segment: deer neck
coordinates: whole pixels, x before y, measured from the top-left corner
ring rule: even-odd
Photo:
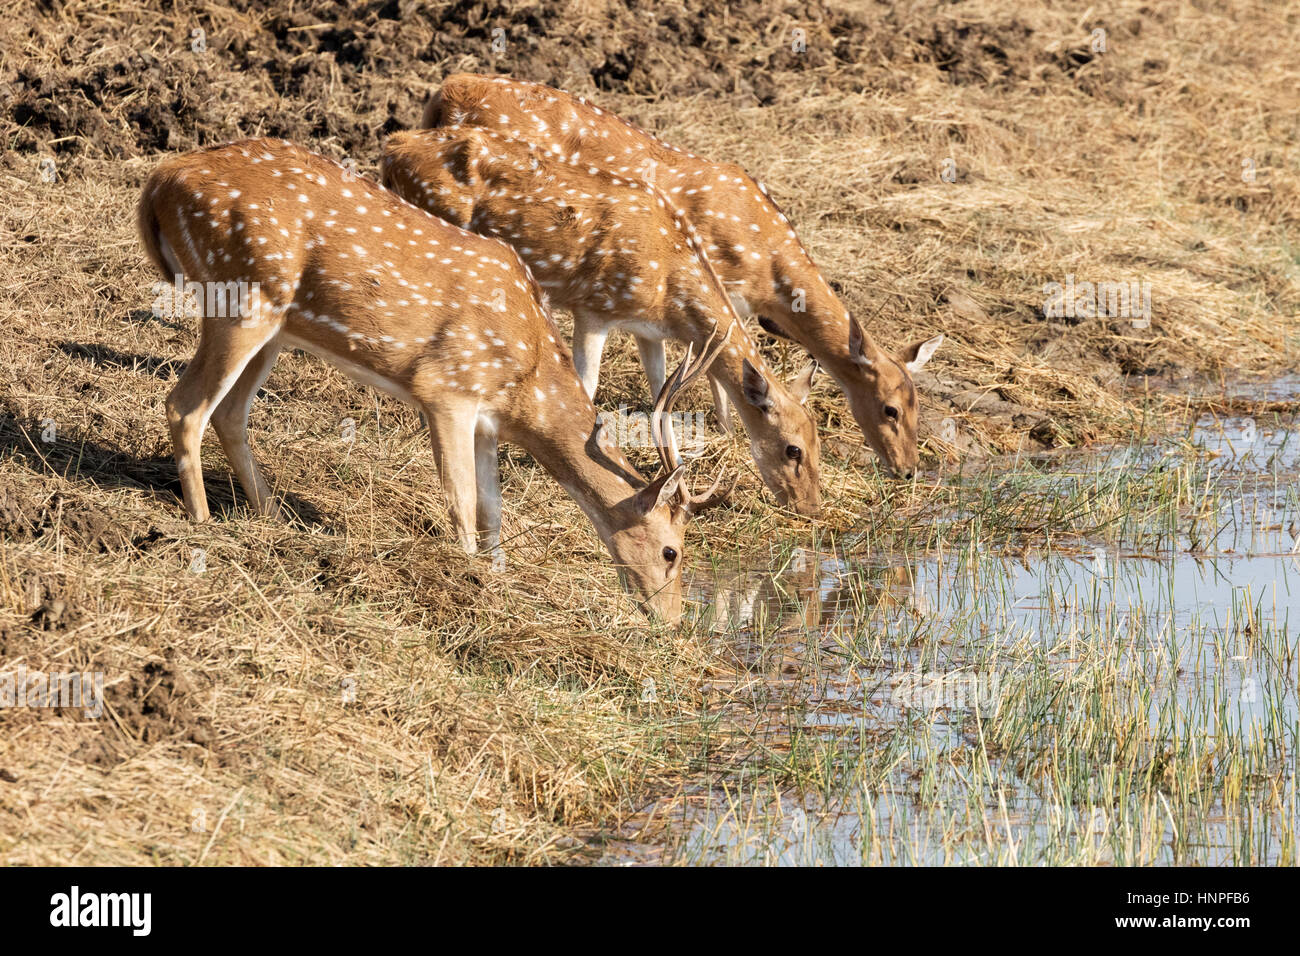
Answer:
[[[755,290],[757,301],[750,303],[752,310],[790,332],[840,385],[860,374],[860,368],[853,360],[848,349],[850,321],[847,309],[831,289],[815,265],[802,249],[798,249],[774,270],[774,279],[748,283],[749,287],[759,286],[762,290]],[[868,357],[874,360],[881,355],[879,347],[864,329],[863,345]]]
[[[735,322],[729,333],[729,341],[710,367],[709,375],[715,379],[730,399],[748,434],[755,436],[762,425],[763,412],[745,399],[743,386],[744,376],[744,364],[746,360],[768,381],[771,388],[779,389],[783,386],[773,376],[754,343],[737,317],[729,309],[720,314],[714,313],[705,314],[702,310],[692,310],[690,317],[691,324],[698,329],[718,329],[720,335],[727,331],[729,323]],[[696,334],[701,343],[708,336]]]
[[[518,404],[517,426],[511,429],[511,438],[544,467],[577,503],[592,523],[607,546],[618,529],[622,504],[647,484],[612,439],[598,440],[596,410],[576,380],[572,385],[550,391],[551,383],[526,386]]]

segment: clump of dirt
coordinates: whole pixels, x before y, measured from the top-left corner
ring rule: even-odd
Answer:
[[[83,740],[71,753],[72,758],[81,762],[107,769],[119,764],[124,758],[110,740],[102,734],[98,733]]]
[[[170,661],[156,661],[145,664],[139,673],[106,688],[106,699],[125,727],[141,743],[150,743],[180,733],[184,739],[205,746],[212,741],[211,723],[207,718],[195,715],[192,703],[195,687],[187,674]]]
[[[19,499],[17,491],[6,487],[0,487],[0,535],[17,538],[29,538],[34,536],[37,519],[28,503]]]
[[[89,601],[75,576],[55,574],[47,576],[19,576],[15,589],[30,602],[16,624],[0,626],[0,658],[30,657],[42,650],[41,636],[43,632],[61,633],[77,629],[94,615],[93,601]]]
[[[104,708],[112,711],[114,721],[110,724],[107,715],[91,726],[90,732],[71,754],[75,759],[107,769],[117,765],[130,755],[133,744],[151,744],[166,740],[180,740],[208,748],[215,738],[210,718],[197,714],[193,702],[195,688],[188,676],[171,661],[154,661],[145,664],[141,669],[124,680],[110,681],[104,691]],[[114,732],[114,725],[121,730],[121,734]]]
[[[955,83],[993,85],[1004,84],[1028,79],[1039,59],[1028,42],[1035,31],[1027,24],[1013,17],[1005,21],[964,22],[940,19],[922,25],[909,20],[896,35],[903,41],[913,44],[913,56],[916,61],[932,63]]]
[[[954,83],[1006,84],[1049,73],[1069,77],[1092,57],[1086,50],[1046,51],[1029,23],[1008,14],[969,22],[955,15],[919,16],[884,5],[845,10],[821,0],[743,0],[725,5],[699,0],[673,4],[458,0],[432,8],[395,0],[309,0],[290,9],[265,10],[253,0],[234,0],[187,16],[148,5],[128,4],[118,14],[123,32],[106,39],[77,7],[10,27],[11,48],[45,49],[48,55],[0,76],[0,88],[12,102],[6,136],[16,150],[31,153],[47,144],[57,153],[117,158],[193,148],[249,134],[331,143],[341,153],[357,157],[373,156],[383,136],[416,121],[420,100],[445,75],[460,69],[507,73],[552,85],[658,97],[712,96],[767,106],[809,91],[894,89],[901,80],[889,62],[929,62]]]
[[[51,596],[31,615],[31,622],[37,628],[44,631],[73,629],[84,620],[85,615],[77,605],[64,596]]]
[[[0,659],[23,657],[33,652],[36,647],[36,641],[33,633],[30,628],[20,627],[0,626]]]
[[[154,528],[144,531],[118,522],[112,515],[88,503],[56,493],[48,498],[36,499],[26,497],[14,486],[0,486],[0,536],[19,541],[40,539],[54,535],[63,535],[81,548],[103,554],[114,553],[137,547],[148,547],[160,539],[161,533]]]

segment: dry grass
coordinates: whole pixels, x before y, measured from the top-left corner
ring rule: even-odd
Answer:
[[[586,859],[582,843],[691,777],[710,748],[698,682],[728,669],[695,633],[652,629],[626,606],[581,511],[521,452],[503,454],[509,570],[498,575],[449,548],[438,481],[415,415],[302,355],[284,355],[253,414],[254,445],[298,519],[279,523],[248,516],[213,439],[204,450],[216,520],[201,528],[182,520],[161,403],[195,344],[192,323],[156,319],[131,214],[138,187],[163,151],[261,131],[294,136],[371,169],[381,131],[416,120],[422,95],[451,69],[488,69],[478,35],[453,43],[434,17],[349,21],[333,56],[309,55],[330,31],[276,32],[274,12],[196,4],[214,56],[197,64],[184,39],[191,18],[132,1],[17,11],[0,31],[0,80],[16,97],[4,116],[0,245],[5,337],[0,349],[0,667],[104,670],[111,712],[98,722],[68,712],[0,711],[0,860],[12,863],[557,862]],[[924,380],[923,435],[931,466],[971,456],[1125,437],[1151,389],[1177,412],[1189,378],[1268,374],[1293,367],[1300,309],[1296,128],[1300,15],[1283,4],[1119,4],[1094,23],[1053,2],[1017,9],[972,3],[856,8],[810,25],[808,62],[782,52],[791,16],[763,2],[768,29],[686,8],[706,29],[712,74],[662,72],[674,45],[647,43],[647,66],[593,95],[684,147],[741,163],[770,184],[828,275],[878,338],[893,343],[943,331],[950,339]],[[875,477],[841,398],[822,382],[812,401],[827,430],[825,529],[847,529],[887,495],[895,513],[924,509],[929,489],[893,487]],[[696,562],[811,529],[773,510],[739,439],[710,445],[743,473],[734,504],[692,533]],[[1043,286],[1066,277],[1151,282],[1153,322],[1140,331],[1123,319],[1043,320]],[[523,46],[521,76],[585,87],[593,81],[544,43]],[[601,403],[644,400],[644,384],[630,349],[614,345]],[[600,31],[621,5],[579,4],[546,14],[554,36]],[[1091,28],[1106,27],[1108,52],[1081,63]],[[790,374],[802,363],[793,348],[768,345],[774,365]],[[293,14],[303,24],[343,16],[324,2]],[[41,183],[37,163],[54,157],[59,180]],[[817,46],[835,41],[854,55],[840,60]],[[957,182],[939,178],[946,157],[956,160]],[[1241,180],[1242,158],[1254,160],[1256,181]],[[959,425],[955,442],[941,437],[944,418]],[[642,702],[645,680],[654,679],[657,702]],[[706,55],[677,42],[688,63]]]

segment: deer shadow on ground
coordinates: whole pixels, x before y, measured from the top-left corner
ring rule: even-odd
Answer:
[[[124,321],[140,325],[154,323],[175,331],[196,332],[199,326],[199,320],[195,317],[181,316],[187,319],[187,325],[176,321],[172,318],[151,309],[134,309],[125,314]]]
[[[164,381],[172,381],[185,371],[188,362],[162,359],[152,356],[122,352],[109,346],[98,343],[59,342],[58,349],[70,357],[98,368],[112,368],[147,374]]]
[[[99,441],[89,432],[72,430],[47,417],[39,418],[23,415],[9,400],[0,395],[0,459],[17,461],[38,474],[56,474],[71,480],[91,482],[97,486],[142,491],[156,498],[164,508],[176,508],[181,514],[182,492],[173,456],[139,457]],[[57,346],[65,355],[101,368],[121,368],[169,381],[184,371],[186,363],[127,353],[99,344],[63,342]],[[232,472],[202,469],[211,512],[222,519],[234,518],[247,503]],[[318,530],[333,531],[317,507],[296,494],[277,491],[277,499],[287,519]]]
[[[175,509],[178,515],[183,514],[182,490],[173,457],[138,457],[95,440],[86,434],[57,429],[50,435],[47,420],[21,416],[5,403],[0,403],[0,459],[19,462],[38,474],[57,474],[69,480],[89,482],[98,487],[126,489],[143,492],[158,500],[161,507]],[[203,476],[210,510],[215,517],[226,520],[236,517],[249,506],[232,472],[203,468]],[[287,521],[327,533],[334,530],[315,505],[291,492],[277,491],[277,499]]]

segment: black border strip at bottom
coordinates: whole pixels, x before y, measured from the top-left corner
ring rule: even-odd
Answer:
[[[559,942],[580,932],[582,939],[682,945],[686,926],[719,924],[708,935],[716,942],[769,942],[782,923],[806,938],[842,933],[861,943],[884,929],[926,945],[1016,939],[1124,939],[1185,942],[1191,936],[1230,946],[1256,930],[1289,931],[1294,897],[1291,871],[1268,869],[1015,869],[735,870],[622,870],[234,869],[0,868],[0,917],[6,948],[36,936],[86,943],[112,940],[129,946],[154,940],[265,945],[370,945],[403,938],[437,944],[442,932],[470,933],[486,942],[518,931]]]

